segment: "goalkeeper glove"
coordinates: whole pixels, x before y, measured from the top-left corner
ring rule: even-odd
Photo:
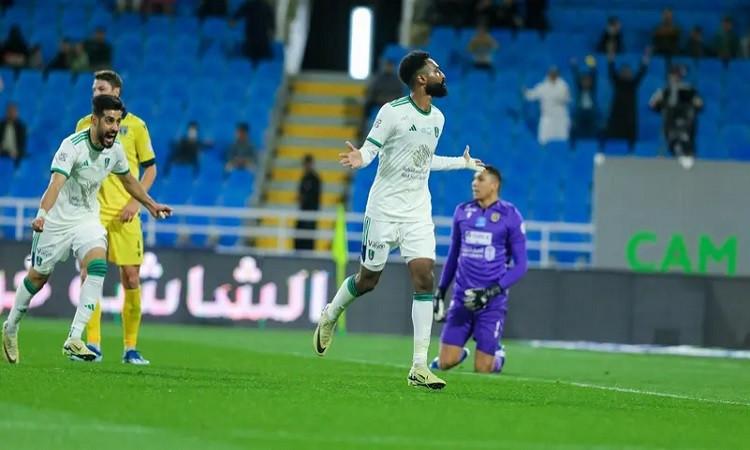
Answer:
[[[441,289],[437,289],[434,294],[433,299],[433,317],[436,322],[444,322],[446,315],[445,307],[444,302],[445,291]]]
[[[493,285],[486,288],[480,288],[468,289],[464,291],[464,306],[471,311],[477,311],[486,307],[490,299],[504,292],[504,289],[498,285]]]

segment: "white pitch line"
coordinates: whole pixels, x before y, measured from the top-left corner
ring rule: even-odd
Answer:
[[[495,377],[511,380],[538,382],[552,384],[562,384],[587,389],[592,389],[632,394],[701,402],[706,403],[737,406],[750,407],[750,402],[735,401],[691,396],[687,395],[630,388],[613,386],[602,385],[566,380],[533,377],[517,376],[514,375],[510,376],[497,376]],[[404,368],[406,371],[407,366],[393,363],[369,361],[365,360],[349,358],[331,358],[337,361],[347,362],[398,368]],[[467,376],[477,376],[486,377],[491,379],[493,375],[470,372],[452,372],[452,374]],[[313,355],[309,355],[298,352],[289,352],[288,354],[301,357],[312,358],[316,357]]]

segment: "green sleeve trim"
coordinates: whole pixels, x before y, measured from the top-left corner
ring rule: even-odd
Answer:
[[[59,173],[65,176],[66,178],[66,179],[70,177],[69,173],[65,171],[62,169],[56,167],[52,167],[54,168],[51,168],[51,172],[54,172]]]
[[[117,175],[125,175],[131,172],[130,171],[128,168],[128,170],[121,172],[117,172],[113,171],[112,173],[116,174]]]
[[[382,144],[376,140],[370,137],[368,137],[367,136],[366,141],[370,142],[379,148],[383,148],[383,144]]]
[[[433,294],[429,293],[423,293],[417,294],[416,292],[413,296],[413,300],[416,301],[432,301],[433,299]]]

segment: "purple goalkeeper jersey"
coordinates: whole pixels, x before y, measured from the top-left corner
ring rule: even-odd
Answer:
[[[526,240],[523,219],[519,211],[509,202],[499,200],[483,210],[476,200],[460,204],[455,210],[450,249],[438,288],[446,290],[455,276],[454,293],[473,288],[484,288],[497,283],[504,289],[508,289],[522,277],[527,269]]]

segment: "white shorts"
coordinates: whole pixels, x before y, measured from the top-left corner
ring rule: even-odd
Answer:
[[[414,259],[423,258],[435,260],[436,244],[433,222],[412,222],[404,223],[379,221],[366,216],[364,221],[363,228],[361,259],[362,266],[371,271],[378,272],[383,270],[391,251],[396,248],[400,248],[400,253],[407,263]]]
[[[50,274],[57,263],[66,261],[71,251],[79,262],[91,250],[95,248],[107,249],[106,230],[99,222],[87,222],[63,231],[53,231],[47,230],[40,233],[33,233],[31,256],[31,266],[38,272],[45,275]]]

